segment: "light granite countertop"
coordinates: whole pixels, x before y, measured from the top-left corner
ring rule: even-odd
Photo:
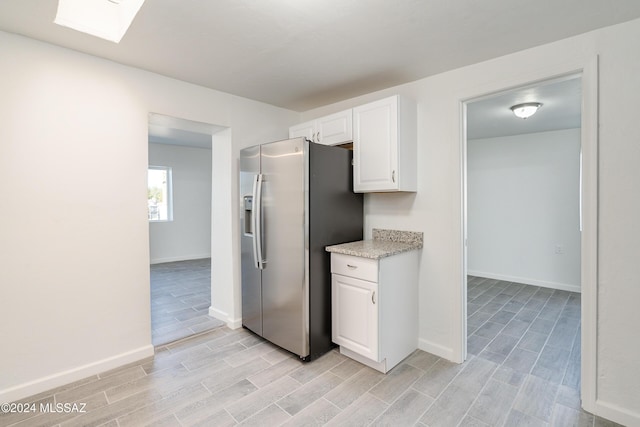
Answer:
[[[413,250],[421,249],[423,244],[423,232],[416,232],[392,230],[373,229],[373,239],[346,243],[337,245],[327,246],[326,249],[329,252],[374,259],[378,259]]]

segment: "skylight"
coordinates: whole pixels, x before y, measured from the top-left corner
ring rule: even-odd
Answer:
[[[145,0],[58,0],[58,8],[54,23],[63,26],[117,43],[121,40]]]

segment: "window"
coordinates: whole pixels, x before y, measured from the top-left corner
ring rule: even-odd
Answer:
[[[149,166],[148,173],[148,217],[149,221],[172,221],[172,196],[171,173],[171,168],[162,166]]]

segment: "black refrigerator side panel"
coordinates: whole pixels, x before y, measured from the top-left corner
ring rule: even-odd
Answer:
[[[310,358],[314,358],[330,350],[333,346],[331,338],[331,288],[330,255],[325,249],[326,246],[363,239],[363,195],[353,193],[352,151],[342,148],[309,143],[309,323]]]

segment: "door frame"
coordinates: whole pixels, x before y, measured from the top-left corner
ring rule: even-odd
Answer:
[[[216,167],[215,163],[218,157],[216,153],[218,146],[231,146],[230,136],[226,139],[222,140],[226,145],[220,142],[216,145],[216,139],[221,139],[218,135],[222,134],[226,135],[230,134],[230,129],[224,126],[192,120],[182,117],[149,111],[147,119],[147,136],[149,136],[149,127],[153,125],[162,127],[169,131],[173,130],[184,131],[206,135],[211,137],[211,213],[210,217],[211,233],[211,241],[210,245],[211,251],[210,258],[214,260],[214,243],[218,237],[218,231],[215,227],[216,223],[218,207],[226,204],[220,203],[214,203],[219,194],[216,190],[216,185],[219,181],[218,176],[226,171],[221,171]],[[214,274],[214,264],[212,261],[211,274],[211,279],[209,285],[212,303],[213,304],[214,293],[213,278],[216,277],[217,269]],[[149,321],[151,326],[151,297],[149,300]],[[151,266],[151,255],[149,250],[148,255],[148,265]],[[150,339],[153,344],[152,328],[150,327]],[[148,248],[150,244],[150,237],[148,233],[147,240]],[[212,306],[209,309],[209,315],[218,318],[212,315]],[[185,144],[172,144],[189,147]],[[151,289],[151,283],[149,277],[149,289]],[[149,140],[147,143],[147,151],[149,148]],[[226,322],[226,318],[222,319],[218,319]],[[147,168],[149,167],[148,160],[147,162]]]
[[[581,135],[581,215],[582,232],[581,239],[581,389],[582,408],[593,413],[596,408],[597,392],[597,321],[598,235],[598,57],[594,56],[585,61],[575,61],[562,64],[551,64],[541,67],[517,81],[504,84],[496,83],[495,87],[474,95],[457,97],[460,118],[458,131],[460,135],[460,167],[461,199],[456,201],[459,205],[460,230],[459,251],[459,264],[455,266],[459,281],[453,323],[453,330],[456,337],[453,344],[453,355],[457,362],[463,362],[467,355],[466,341],[467,259],[467,150],[466,127],[467,103],[480,98],[519,87],[533,85],[568,75],[580,75],[582,80],[581,84],[582,100]]]

